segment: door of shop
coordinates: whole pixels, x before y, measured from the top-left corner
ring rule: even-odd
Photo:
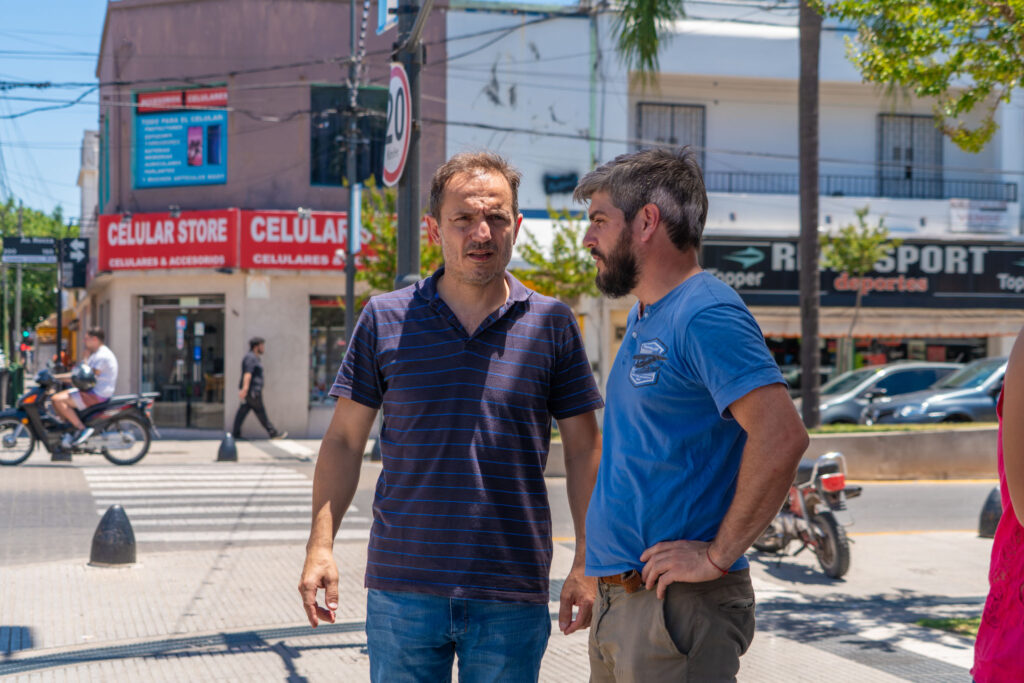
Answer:
[[[158,427],[186,427],[224,429],[224,297],[220,295],[178,296],[144,297],[140,298],[141,320],[140,345],[141,356],[140,391],[156,391],[161,393],[153,409],[153,419]]]

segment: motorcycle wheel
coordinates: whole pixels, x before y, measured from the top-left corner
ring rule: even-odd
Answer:
[[[832,512],[826,511],[812,516],[810,520],[818,545],[815,551],[819,563],[826,575],[832,578],[840,578],[848,571],[850,563],[850,551],[849,542],[844,529],[838,522]]]
[[[7,466],[17,465],[25,461],[32,453],[36,444],[35,437],[26,425],[14,418],[0,419],[0,465]]]
[[[107,460],[116,465],[131,465],[142,459],[148,451],[151,440],[149,429],[143,421],[137,417],[129,415],[115,419],[93,438],[105,442],[100,452]],[[117,442],[119,447],[112,450],[105,445],[112,441]]]
[[[767,553],[776,553],[783,549],[779,538],[775,533],[774,525],[770,525],[752,545],[755,550]]]

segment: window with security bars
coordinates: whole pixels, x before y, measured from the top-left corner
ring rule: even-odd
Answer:
[[[705,158],[704,150],[705,140],[705,107],[700,105],[672,104],[641,102],[637,104],[637,137],[636,150],[657,146],[674,147],[691,146],[698,157],[703,169]]]
[[[917,115],[878,114],[877,152],[879,196],[899,198],[944,198],[942,136],[933,116]]]

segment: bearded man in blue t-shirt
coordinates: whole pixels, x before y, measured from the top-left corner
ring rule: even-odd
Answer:
[[[597,262],[597,286],[608,296],[636,295],[638,302],[629,313],[626,333],[607,380],[602,459],[586,522],[586,574],[600,579],[590,639],[591,681],[733,680],[754,633],[754,596],[744,553],[778,511],[809,439],[757,323],[734,290],[699,267],[698,254],[708,203],[701,171],[693,152],[651,149],[620,156],[586,175],[575,190],[576,200],[589,203],[590,224],[583,241]]]

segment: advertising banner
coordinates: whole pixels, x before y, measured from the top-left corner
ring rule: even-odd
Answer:
[[[137,93],[134,127],[135,150],[134,169],[134,183],[136,188],[149,188],[226,183],[227,176],[227,88],[207,88],[199,89]]]
[[[991,242],[932,242],[905,240],[875,263],[873,271],[860,278],[845,272],[822,270],[820,284],[821,304],[827,306],[853,306],[858,288],[863,292],[862,304],[867,307],[1004,308],[1024,308],[1024,244]],[[748,305],[795,306],[799,304],[798,244],[796,240],[774,239],[731,239],[715,238],[704,241],[701,261],[703,268],[736,289]]]
[[[257,269],[277,268],[292,269],[339,269],[344,267],[347,224],[347,214],[343,212],[310,212],[306,218],[295,211],[242,211],[240,225],[241,267]]]
[[[98,271],[142,269],[236,267],[238,262],[238,209],[232,209],[201,211],[185,211],[176,216],[166,213],[132,214],[130,218],[117,215],[101,215],[99,222],[99,242]]]

